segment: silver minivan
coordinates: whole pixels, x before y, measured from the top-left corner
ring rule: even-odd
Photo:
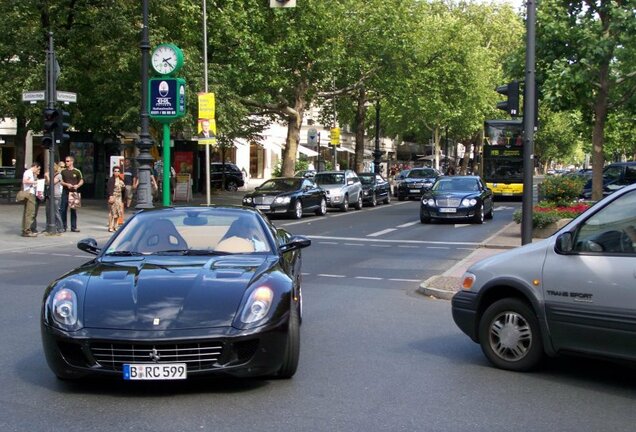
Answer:
[[[487,258],[471,266],[463,276],[463,288],[452,298],[452,312],[454,321],[463,332],[480,345],[487,358],[496,366],[508,370],[523,371],[535,368],[545,354],[552,356],[567,352],[632,361],[636,361],[636,185],[630,185],[605,198],[549,238]]]

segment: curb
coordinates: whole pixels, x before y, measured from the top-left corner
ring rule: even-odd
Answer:
[[[455,293],[458,292],[461,284],[461,277],[450,276],[458,270],[468,268],[467,263],[479,261],[476,257],[483,254],[479,249],[499,249],[503,251],[516,248],[517,246],[498,243],[496,238],[500,238],[502,233],[509,229],[510,226],[517,223],[511,222],[487,239],[466,257],[457,263],[440,275],[436,275],[429,278],[422,282],[416,290],[417,293],[427,296],[445,300],[451,300]],[[492,253],[487,256],[492,256]]]

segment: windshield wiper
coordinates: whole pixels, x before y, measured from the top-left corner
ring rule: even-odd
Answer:
[[[219,252],[211,250],[203,249],[175,249],[173,250],[167,250],[163,251],[155,252],[156,255],[189,255],[194,256],[201,255],[199,256],[208,255],[225,255],[225,252]]]
[[[112,251],[114,252],[109,252],[104,255],[109,256],[139,256],[143,254],[141,252],[131,251]]]

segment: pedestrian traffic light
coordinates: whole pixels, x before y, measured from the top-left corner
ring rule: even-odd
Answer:
[[[55,138],[58,143],[62,143],[70,138],[68,134],[69,122],[68,124],[70,114],[62,109],[57,109],[57,118],[58,118],[56,131],[55,132]]]
[[[507,84],[497,87],[496,91],[500,94],[507,96],[507,100],[505,101],[498,102],[496,106],[497,108],[505,111],[514,117],[518,116],[519,112],[519,81],[513,81]]]
[[[58,110],[50,108],[43,109],[43,128],[44,132],[49,133],[53,132],[58,126],[58,121],[59,115]]]

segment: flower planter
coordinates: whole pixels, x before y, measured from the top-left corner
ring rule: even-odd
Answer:
[[[544,227],[540,228],[533,228],[532,235],[533,238],[537,238],[542,239],[550,237],[550,236],[570,222],[573,219],[569,218],[564,218],[550,224]]]

